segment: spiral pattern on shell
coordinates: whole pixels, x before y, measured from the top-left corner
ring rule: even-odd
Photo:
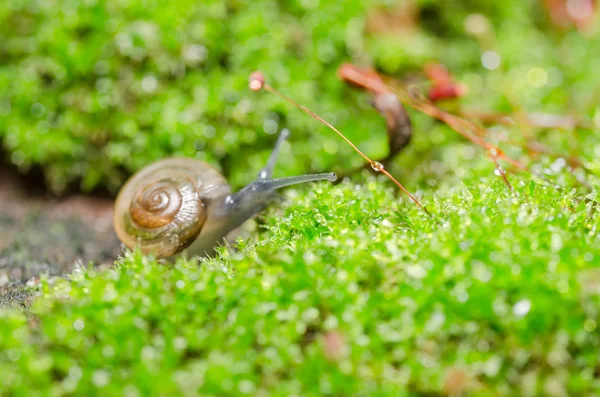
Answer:
[[[162,180],[148,186],[144,189],[139,191],[131,202],[130,207],[130,213],[132,221],[145,228],[156,229],[164,226],[173,221],[181,207],[183,199],[181,193],[178,189],[179,186],[170,180]]]
[[[115,229],[120,240],[131,249],[138,245],[145,254],[151,252],[160,257],[166,257],[176,254],[194,242],[203,228],[207,215],[207,209],[203,199],[203,190],[214,189],[215,185],[226,184],[226,180],[211,167],[200,161],[188,159],[166,159],[153,164],[141,170],[125,183],[116,200],[114,217]]]

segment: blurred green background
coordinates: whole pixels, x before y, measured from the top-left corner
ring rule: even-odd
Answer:
[[[221,168],[237,188],[250,180],[262,165],[279,130],[287,126],[293,132],[291,155],[283,157],[281,167],[288,175],[309,171],[342,171],[361,164],[361,159],[327,130],[272,95],[249,92],[246,79],[252,70],[262,70],[272,84],[334,123],[372,157],[386,155],[384,122],[371,108],[367,96],[347,87],[336,77],[336,68],[344,61],[377,68],[395,77],[418,76],[427,62],[442,62],[470,91],[461,103],[487,111],[509,112],[519,109],[598,117],[600,49],[596,23],[591,22],[583,34],[572,26],[560,27],[553,22],[543,1],[452,1],[441,3],[426,0],[404,1],[187,1],[12,0],[0,3],[0,138],[8,161],[25,173],[32,168],[41,170],[51,191],[107,189],[114,194],[130,173],[166,155],[196,156]],[[410,155],[436,160],[436,147],[452,138],[452,132],[443,131],[444,138],[429,137],[436,126],[427,118],[416,121],[415,132],[424,143],[411,148],[395,174],[418,163]],[[585,157],[599,155],[583,134],[577,144]],[[492,68],[483,67],[482,56],[492,53]],[[410,175],[418,183],[419,175]]]

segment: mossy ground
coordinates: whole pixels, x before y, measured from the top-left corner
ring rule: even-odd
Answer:
[[[445,126],[411,110],[415,139],[389,168],[434,214],[433,219],[397,193],[386,180],[358,174],[338,185],[316,184],[286,191],[285,200],[259,218],[257,231],[233,251],[224,250],[212,260],[181,259],[173,266],[130,252],[110,270],[82,269],[66,278],[49,278],[31,290],[32,306],[26,311],[0,310],[0,395],[461,395],[596,395],[600,389],[600,249],[598,201],[598,76],[600,41],[596,35],[552,28],[538,1],[474,2],[468,7],[453,1],[442,7],[424,0],[413,3],[422,16],[405,35],[369,32],[366,12],[376,6],[355,2],[260,2],[178,2],[4,2],[0,8],[3,61],[0,133],[14,163],[24,168],[36,164],[44,168],[50,188],[60,191],[75,180],[85,189],[118,187],[128,173],[168,154],[196,156],[220,165],[237,187],[252,179],[269,154],[277,128],[290,127],[293,134],[277,176],[313,171],[348,171],[362,160],[322,127],[268,94],[250,94],[245,86],[249,71],[262,68],[274,84],[334,122],[373,157],[386,155],[384,121],[369,107],[368,98],[337,81],[334,72],[341,61],[367,62],[398,78],[419,70],[427,60],[443,61],[470,90],[459,106],[493,112],[549,112],[589,119],[590,125],[568,130],[496,126],[487,138],[497,143],[505,136],[522,143],[529,135],[558,152],[576,156],[585,166],[574,171],[592,187],[578,184],[563,160],[530,154],[520,146],[502,145],[510,155],[532,165],[535,173],[508,173],[515,192],[509,190],[482,151]],[[480,65],[485,50],[499,53],[501,65],[490,72]],[[476,35],[465,32],[475,11],[486,28]]]
[[[0,365],[5,393],[19,395],[35,389],[55,394],[114,395],[124,392],[140,395],[320,395],[445,395],[457,390],[475,395],[594,395],[600,385],[597,377],[600,311],[598,289],[600,242],[596,230],[600,218],[595,201],[531,181],[529,177],[514,178],[518,197],[513,197],[497,177],[481,175],[471,186],[458,185],[424,200],[442,223],[437,224],[420,210],[399,200],[382,180],[368,179],[363,184],[315,185],[309,191],[288,191],[286,203],[263,217],[262,232],[234,253],[224,251],[212,261],[180,260],[172,266],[135,254],[127,254],[112,271],[89,270],[73,274],[69,280],[52,279],[43,283],[29,313],[2,312],[0,336]]]

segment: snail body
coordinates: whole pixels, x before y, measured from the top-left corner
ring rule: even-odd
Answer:
[[[283,130],[279,137],[267,164],[260,172],[257,179],[233,195],[231,189],[225,178],[215,168],[201,161],[187,158],[169,158],[154,163],[144,168],[132,176],[123,186],[116,199],[114,214],[114,224],[117,235],[123,244],[130,248],[139,247],[143,253],[152,253],[161,258],[171,257],[186,249],[192,255],[210,255],[226,236],[247,220],[268,206],[276,196],[276,190],[282,187],[305,182],[324,180],[334,181],[338,177],[333,173],[313,174],[275,179],[271,179],[276,159],[282,144],[289,134],[289,130]]]

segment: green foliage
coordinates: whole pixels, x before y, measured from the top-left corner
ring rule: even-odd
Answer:
[[[24,170],[35,164],[41,164],[51,188],[60,192],[70,182],[80,179],[83,190],[105,185],[114,191],[130,173],[166,155],[180,155],[199,158],[222,166],[235,177],[233,182],[248,180],[248,171],[256,171],[273,139],[268,133],[273,134],[285,126],[291,129],[300,141],[309,134],[310,121],[297,114],[287,117],[288,107],[270,95],[250,93],[246,80],[252,70],[261,69],[274,84],[280,85],[311,106],[319,105],[325,115],[337,114],[342,126],[351,120],[339,98],[344,87],[335,79],[335,68],[346,56],[346,42],[360,35],[364,10],[360,1],[321,1],[316,13],[311,2],[243,1],[83,1],[58,0],[46,1],[19,0],[1,3],[0,22],[4,27],[0,35],[0,135],[14,163]],[[312,146],[299,144],[290,163],[296,170],[321,169],[334,162],[334,156],[326,154],[312,161],[308,154],[315,144],[322,146],[326,140],[337,142],[334,137],[320,138],[313,132]],[[367,121],[359,125],[366,131]]]
[[[74,274],[71,280],[50,279],[43,283],[29,315],[13,312],[0,313],[0,371],[3,375],[0,394],[23,395],[35,390],[43,394],[114,395],[126,394],[147,395],[442,395],[456,389],[476,395],[593,395],[600,386],[594,369],[600,364],[598,276],[600,272],[600,240],[596,231],[600,218],[594,196],[586,198],[521,178],[515,181],[518,198],[512,196],[500,179],[492,176],[466,187],[446,187],[446,194],[425,201],[431,211],[441,216],[439,225],[412,205],[406,206],[388,189],[381,189],[382,181],[369,178],[362,187],[346,182],[337,186],[317,184],[308,192],[289,191],[284,207],[272,209],[264,219],[264,231],[257,239],[241,244],[237,253],[222,252],[218,258],[201,262],[182,260],[171,266],[135,254],[127,254],[116,269],[101,271],[89,269]]]
[[[0,137],[11,161],[24,171],[40,165],[51,189],[59,193],[76,181],[82,189],[107,188],[114,193],[129,174],[166,155],[197,157],[222,168],[236,188],[250,180],[265,160],[277,130],[287,126],[293,133],[293,156],[286,156],[283,165],[290,173],[330,170],[343,171],[361,163],[351,150],[313,121],[266,93],[250,93],[246,79],[252,70],[263,70],[271,82],[332,121],[371,156],[385,156],[384,124],[362,96],[336,79],[336,69],[342,61],[372,64],[397,77],[420,70],[427,61],[440,60],[469,86],[470,95],[464,99],[464,105],[475,105],[485,111],[512,111],[516,108],[595,116],[599,78],[597,72],[600,35],[583,35],[572,31],[551,32],[539,1],[471,2],[466,6],[460,0],[445,4],[422,0],[415,3],[414,22],[402,32],[370,31],[368,13],[376,9],[395,11],[394,2],[343,1],[200,1],[178,0],[128,1],[14,0],[0,3],[0,127]],[[498,69],[487,72],[480,63],[483,51],[496,51],[502,60]],[[533,88],[527,79],[531,68],[542,68],[548,84]],[[390,25],[405,23],[391,19]],[[419,134],[427,130],[417,125]]]

